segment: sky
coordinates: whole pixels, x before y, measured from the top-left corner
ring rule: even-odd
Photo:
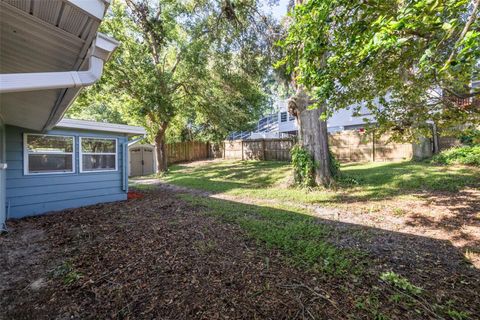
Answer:
[[[279,19],[283,17],[286,13],[289,0],[279,0],[279,4],[278,5],[274,5],[270,7],[268,6],[268,2],[267,0],[263,0],[264,7],[265,11],[270,12],[272,13],[275,18]]]

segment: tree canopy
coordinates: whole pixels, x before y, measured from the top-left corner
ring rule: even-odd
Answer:
[[[479,106],[472,102],[471,97],[478,95],[480,90],[471,87],[472,80],[479,79],[480,63],[480,49],[479,0],[419,0],[409,1],[387,0],[358,1],[340,0],[309,0],[291,10],[291,22],[283,40],[279,42],[285,56],[276,65],[285,67],[319,104],[327,102],[329,112],[356,104],[356,110],[365,105],[375,117],[380,131],[392,130],[396,138],[412,138],[426,121],[434,121],[441,127],[453,127],[458,124],[479,123]]]
[[[199,138],[219,140],[229,132],[243,129],[259,116],[267,100],[263,85],[266,73],[271,65],[269,35],[272,31],[272,22],[269,17],[260,12],[257,2],[252,0],[233,1],[153,1],[128,0],[112,4],[111,12],[102,24],[102,30],[122,43],[108,64],[101,82],[84,93],[70,111],[69,116],[145,125],[153,142],[159,130],[168,130],[171,139],[193,136]],[[100,119],[97,111],[103,112]]]

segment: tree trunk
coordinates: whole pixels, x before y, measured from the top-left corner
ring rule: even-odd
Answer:
[[[302,88],[298,88],[295,96],[291,97],[288,102],[289,113],[296,117],[299,130],[299,143],[309,151],[315,163],[315,181],[317,185],[322,185],[326,186],[330,185],[333,179],[331,168],[331,161],[329,151],[328,140],[327,123],[320,118],[326,107],[322,107],[311,110],[306,109],[313,103]]]
[[[166,146],[165,135],[168,124],[166,123],[162,123],[157,131],[155,136],[156,156],[157,173],[162,173],[167,172],[168,168],[167,157]]]

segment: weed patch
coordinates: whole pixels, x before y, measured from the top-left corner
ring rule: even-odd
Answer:
[[[73,284],[77,281],[82,277],[81,273],[77,272],[74,268],[72,262],[68,261],[64,261],[63,263],[53,270],[52,269],[51,275],[52,277],[61,278],[63,279],[63,283],[67,285]]]
[[[253,206],[220,200],[186,195],[180,195],[180,197],[194,205],[203,207],[206,214],[217,216],[228,222],[237,224],[245,230],[249,236],[265,244],[269,247],[275,247],[287,253],[289,262],[297,266],[306,267],[333,275],[344,275],[359,272],[361,268],[353,264],[352,259],[359,258],[360,253],[351,251],[341,250],[325,241],[331,234],[331,229],[327,226],[316,223],[314,218],[298,212],[297,213],[275,208]]]
[[[391,285],[408,293],[412,295],[418,295],[422,293],[422,289],[410,283],[409,280],[403,277],[392,271],[388,271],[390,272],[385,272],[381,274],[380,279]]]

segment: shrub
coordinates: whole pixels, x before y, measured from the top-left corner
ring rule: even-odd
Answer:
[[[294,169],[294,176],[295,184],[302,187],[312,187],[316,185],[315,178],[315,168],[316,164],[309,152],[302,146],[297,144],[292,148],[290,152],[292,160],[292,165]],[[335,157],[329,149],[330,166],[329,170],[335,180],[340,181],[343,177],[340,173],[340,165],[339,161]]]
[[[456,147],[443,151],[436,155],[432,158],[432,162],[442,164],[462,164],[480,166],[480,145],[475,146],[468,146]]]
[[[480,130],[476,129],[468,129],[463,132],[459,137],[460,140],[462,144],[467,145],[473,146],[476,145],[480,145]]]
[[[330,166],[330,170],[332,174],[333,177],[336,178],[340,176],[340,162],[334,157],[333,153],[332,153],[329,148]]]
[[[311,187],[315,185],[315,179],[314,175],[315,165],[314,161],[308,151],[300,145],[296,144],[291,150],[291,154],[292,164],[294,171],[294,176],[295,184],[305,187]]]

